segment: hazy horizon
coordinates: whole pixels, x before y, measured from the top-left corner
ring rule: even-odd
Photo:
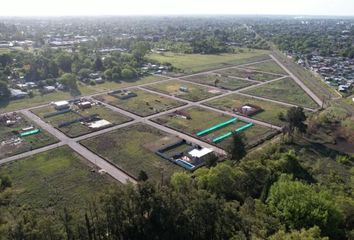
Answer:
[[[335,1],[327,0],[302,0],[287,2],[280,0],[248,0],[247,2],[239,0],[234,0],[230,2],[227,0],[220,0],[216,1],[208,0],[197,0],[193,1],[181,0],[177,1],[155,0],[146,1],[140,0],[119,1],[109,0],[91,0],[90,2],[82,0],[63,0],[59,3],[46,0],[31,0],[33,1],[18,0],[15,5],[11,2],[3,2],[0,11],[0,17],[49,17],[72,16],[141,16],[192,15],[259,15],[302,16],[340,16],[354,17],[354,0],[339,0]]]

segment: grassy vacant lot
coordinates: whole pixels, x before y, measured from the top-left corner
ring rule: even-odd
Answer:
[[[15,124],[11,126],[7,126],[0,122],[0,159],[8,157],[25,152],[38,148],[55,143],[58,140],[47,132],[43,130],[39,133],[31,136],[19,137],[19,133],[24,131],[21,129],[32,126],[36,129],[41,129],[31,121],[21,114],[17,114],[20,118]],[[8,141],[18,138],[21,140],[16,144],[10,143],[6,144],[2,141]]]
[[[153,60],[163,63],[171,63],[174,67],[187,73],[194,73],[203,71],[211,69],[215,69],[233,65],[248,63],[269,59],[268,51],[262,50],[244,50],[244,52],[231,54],[232,53],[218,54],[181,54],[168,52],[159,54],[157,53],[150,54],[148,57]]]
[[[245,66],[245,68],[251,69],[254,70],[267,72],[276,74],[287,75],[287,74],[275,61],[271,60],[269,61],[263,62]]]
[[[161,158],[154,152],[166,144],[169,144],[177,140],[176,138],[150,126],[138,124],[110,132],[88,139],[82,141],[81,143],[89,149],[103,157],[136,178],[141,170],[145,171],[148,174],[149,178],[157,181],[161,179],[161,174],[163,174],[167,179],[173,172],[182,170],[181,168],[164,159]]]
[[[217,124],[230,120],[232,116],[227,115],[206,109],[198,107],[192,107],[184,110],[183,112],[188,115],[189,115],[191,119],[187,119],[175,114],[167,114],[160,117],[154,119],[154,121],[158,123],[193,136],[195,137],[198,132],[211,127]],[[236,130],[237,128],[246,124],[246,123],[238,120],[237,122],[229,125],[221,129],[214,131],[207,135],[200,137],[200,139],[205,141],[211,143],[212,139],[216,137],[220,136],[230,131]],[[270,129],[261,126],[255,125],[244,132],[247,139],[247,143],[250,144],[254,142],[259,138],[271,131]],[[231,144],[231,138],[227,138],[219,143],[217,145],[225,149]]]
[[[132,97],[128,99],[123,100],[109,95],[100,95],[95,98],[99,100],[110,104],[117,107],[141,116],[147,116],[173,108],[184,105],[184,103],[165,97],[145,91],[137,89],[131,90],[138,95],[136,97]]]
[[[35,114],[42,118],[43,120],[52,125],[65,134],[70,137],[77,137],[94,131],[96,130],[84,125],[79,122],[60,128],[57,126],[61,123],[71,121],[77,119],[81,117],[86,117],[90,116],[94,114],[98,114],[100,118],[104,119],[112,123],[112,125],[117,125],[133,120],[126,116],[119,113],[113,111],[102,105],[98,106],[96,105],[91,108],[82,110],[77,109],[77,112],[70,112],[46,118],[44,118],[44,115],[53,112],[57,112],[52,106],[48,106],[32,110]]]
[[[311,97],[307,95],[305,91],[299,86],[296,83],[292,78],[286,78],[281,80],[273,82],[257,87],[247,90],[243,92],[248,94],[267,98],[294,104],[299,106],[313,108],[317,108],[318,106],[312,99]]]
[[[192,101],[199,101],[215,96],[219,95],[223,92],[220,90],[216,90],[211,88],[193,84],[182,81],[175,80],[175,81],[164,82],[151,85],[150,85],[145,88],[152,90],[164,93],[184,99]],[[180,87],[187,88],[187,91],[182,91],[181,92]]]
[[[283,54],[279,51],[274,51],[273,54],[277,59],[281,61],[283,65],[287,68],[297,77],[309,88],[315,93],[316,93],[318,97],[328,99],[328,95],[329,96],[333,98],[337,98],[339,96],[334,89],[330,87],[321,80],[320,77],[316,76],[308,70],[307,70],[303,67],[297,64],[291,59],[288,58]]]
[[[213,73],[209,73],[207,74],[202,74],[184,78],[186,80],[202,84],[219,87],[225,89],[231,90],[235,90],[256,84],[253,82],[239,79],[223,76],[221,74]]]
[[[217,108],[223,110],[233,112],[233,109],[241,107],[244,105],[249,104],[257,105],[263,109],[263,111],[257,114],[252,116],[252,118],[280,126],[285,125],[278,117],[280,113],[286,114],[289,107],[279,104],[250,97],[238,94],[233,94],[227,96],[210,101],[204,104],[209,106]]]
[[[232,76],[247,79],[259,81],[267,81],[281,77],[282,76],[259,72],[248,69],[232,68],[228,68],[230,69],[221,70],[217,72],[219,73],[226,76]]]
[[[65,207],[72,211],[77,213],[84,209],[86,203],[104,191],[109,185],[114,184],[113,180],[109,177],[98,174],[97,171],[90,171],[96,168],[68,147],[61,147],[56,149],[38,154],[1,166],[0,167],[0,174],[8,176],[11,180],[12,184],[12,194],[10,198],[10,207],[15,207],[26,206],[26,208],[41,209],[48,214],[54,210],[61,211]],[[0,210],[5,212],[11,208],[7,207]]]
[[[69,99],[74,98],[79,96],[72,96],[69,92],[65,92],[59,91],[53,93],[41,95],[38,91],[35,91],[34,97],[10,101],[11,102],[6,102],[0,103],[0,113],[12,111],[30,107],[37,106],[55,101]],[[147,83],[160,81],[165,78],[158,76],[146,76],[148,77],[143,77],[136,80],[125,81],[119,82],[106,82],[102,84],[98,84],[94,86],[90,86],[80,82],[78,83],[79,89],[81,93],[81,96],[93,94],[106,91],[138,85]]]

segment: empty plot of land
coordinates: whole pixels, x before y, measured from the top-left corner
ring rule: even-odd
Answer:
[[[12,193],[9,200],[11,206],[16,207],[25,205],[30,208],[37,209],[43,209],[43,214],[48,214],[48,210],[53,210],[62,211],[64,207],[73,213],[77,213],[79,209],[84,209],[85,204],[104,191],[110,185],[116,183],[109,177],[98,173],[97,169],[86,160],[68,147],[61,147],[56,149],[38,154],[1,166],[0,167],[0,174],[8,176],[11,180],[12,184]],[[11,208],[7,207],[0,210],[5,212]]]
[[[232,119],[234,117],[213,111],[199,107],[192,107],[183,110],[161,116],[153,119],[156,122],[163,125],[190,135],[197,137],[206,142],[212,143],[212,140],[222,135],[231,131],[234,131],[238,128],[247,124],[248,123],[238,120],[233,123],[201,136],[196,135],[201,131],[209,128]],[[258,137],[260,138],[264,135],[273,131],[263,126],[254,125],[244,131],[248,144],[252,144],[256,141]],[[231,144],[231,138],[228,138],[216,144],[219,146],[225,149]]]
[[[186,73],[194,73],[212,69],[216,69],[233,65],[249,63],[270,59],[269,55],[266,55],[270,52],[263,50],[245,50],[242,52],[231,54],[226,53],[222,54],[181,54],[168,52],[162,53],[155,53],[148,56],[151,59],[163,63],[167,62],[172,64],[176,68]]]
[[[171,144],[179,139],[152,127],[141,124],[137,124],[101,135],[88,139],[82,141],[81,144],[117,166],[128,173],[133,177],[137,178],[141,170],[145,171],[151,179],[159,181],[163,175],[166,178],[170,177],[173,172],[183,170],[180,167],[158,156],[155,152],[166,144]]]
[[[99,100],[107,103],[122,109],[144,117],[167,110],[184,105],[185,103],[174,100],[160,95],[137,89],[135,89],[128,92],[135,94],[130,97],[122,98],[117,96],[109,95],[100,95],[95,98]]]
[[[245,68],[251,69],[254,70],[267,72],[276,74],[287,75],[287,74],[275,61],[271,60],[272,61],[268,61],[260,63],[253,64],[245,66]]]
[[[280,126],[284,125],[283,121],[279,119],[279,116],[286,113],[289,107],[279,104],[250,97],[238,94],[233,94],[227,96],[216,99],[205,103],[206,105],[241,115],[247,116],[252,118]],[[252,111],[252,108],[255,108],[255,112]]]
[[[217,71],[217,72],[225,76],[232,76],[246,79],[258,81],[263,81],[263,82],[275,79],[281,77],[280,75],[271,74],[267,73],[259,72],[252,70],[248,69],[234,68],[224,69],[226,70]]]
[[[35,124],[24,116],[24,115],[16,113],[9,114],[0,115],[0,159],[8,157],[39,148],[52,144],[58,141],[56,138],[40,128]]]
[[[233,78],[220,75],[222,74],[214,73],[207,73],[209,74],[204,74],[196,75],[184,78],[183,79],[185,80],[194,82],[207,85],[221,88],[231,90],[236,90],[241,89],[255,84],[258,82],[254,82]]]
[[[193,84],[182,81],[174,80],[176,81],[171,81],[150,85],[146,87],[148,89],[160,92],[174,96],[191,101],[199,101],[215,96],[219,95],[223,93],[223,91],[215,89],[216,88],[208,88],[206,85],[205,87],[198,85]]]
[[[266,84],[245,91],[243,92],[251,95],[258,96],[288,103],[304,107],[313,108],[317,108],[318,106],[311,97],[307,95],[305,91],[299,86],[295,82],[292,78],[287,78],[277,81]]]
[[[76,137],[116,125],[118,125],[133,120],[126,116],[119,113],[113,111],[104,106],[100,105],[96,105],[85,109],[74,108],[70,111],[48,117],[48,113],[55,113],[56,111],[53,106],[48,106],[32,110],[35,114],[42,118],[45,121],[64,133],[65,134],[70,137]],[[69,123],[71,124],[64,124]]]

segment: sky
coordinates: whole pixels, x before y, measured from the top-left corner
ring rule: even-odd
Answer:
[[[54,0],[17,0],[15,1],[1,0],[0,7],[0,16],[50,16],[103,15],[179,15],[202,14],[219,14],[252,15],[320,15],[343,16],[354,16],[354,0]]]

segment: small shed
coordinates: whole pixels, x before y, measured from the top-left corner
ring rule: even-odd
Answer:
[[[71,106],[70,105],[68,101],[60,101],[56,102],[53,102],[52,104],[55,108],[57,110],[62,110],[67,109]]]

